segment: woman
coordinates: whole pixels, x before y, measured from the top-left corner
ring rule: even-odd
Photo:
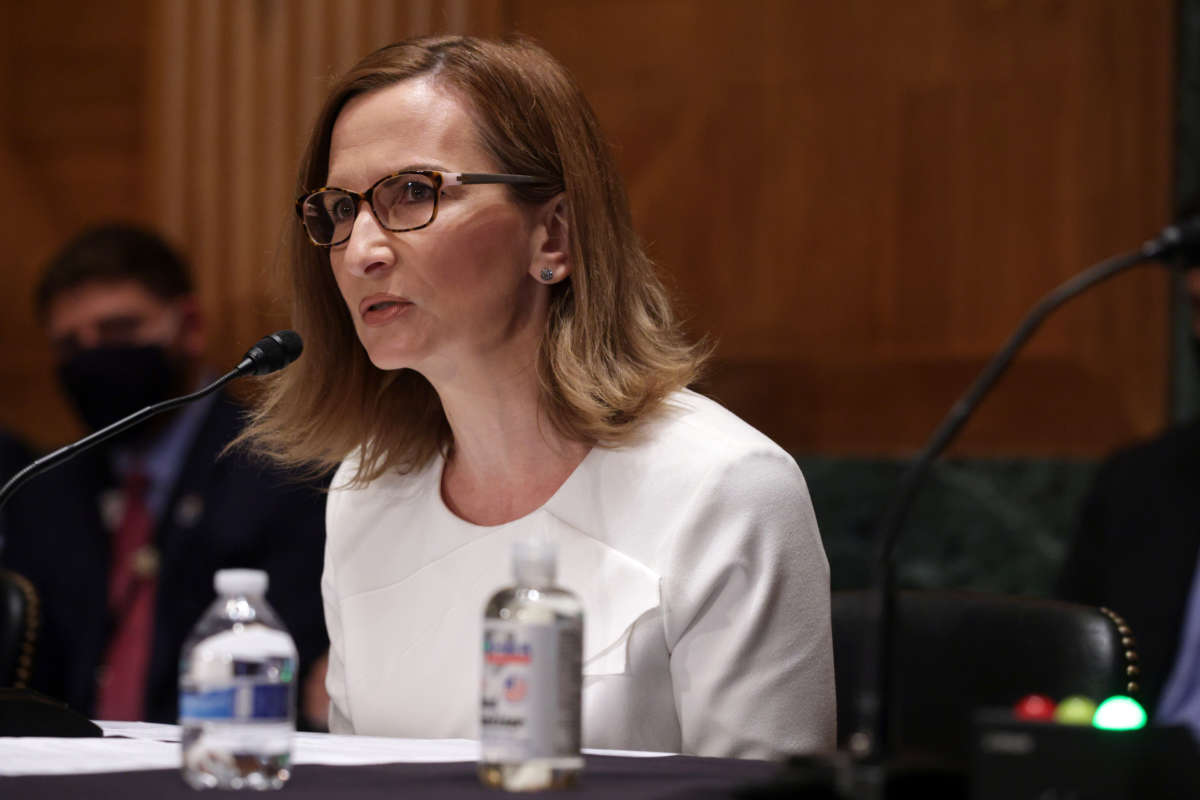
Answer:
[[[308,343],[305,357],[275,379],[256,419],[253,436],[288,463],[341,464],[328,500],[324,599],[331,644],[327,681],[332,731],[428,738],[477,736],[480,616],[487,596],[508,582],[511,542],[537,532],[558,542],[560,583],[579,595],[585,606],[584,745],[756,758],[833,747],[835,718],[827,566],[803,477],[789,455],[720,406],[683,388],[696,374],[705,351],[684,341],[657,277],[633,233],[626,196],[590,109],[564,69],[535,44],[442,37],[409,41],[373,52],[335,84],[317,120],[301,170],[293,272],[294,322]]]

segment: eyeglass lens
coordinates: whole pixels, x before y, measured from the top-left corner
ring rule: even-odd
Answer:
[[[369,190],[372,210],[381,226],[392,231],[403,231],[425,226],[432,220],[436,209],[437,185],[432,177],[414,173],[402,173],[383,180]],[[303,222],[311,238],[319,244],[339,243],[349,238],[358,212],[359,196],[342,190],[329,189],[314,193],[305,199],[303,206]]]

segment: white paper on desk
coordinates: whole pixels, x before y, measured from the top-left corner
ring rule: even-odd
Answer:
[[[181,759],[179,744],[140,739],[109,738],[0,737],[0,776],[77,774],[179,768]]]
[[[78,774],[178,768],[180,764],[180,728],[173,725],[101,722],[106,738],[0,737],[0,776]],[[474,762],[478,757],[478,742],[470,740],[424,740],[304,733],[296,733],[293,746],[293,764],[317,764],[341,766],[398,763]],[[584,750],[588,753],[601,755],[658,756],[670,754],[603,750]]]
[[[378,764],[409,762],[472,762],[478,759],[479,749],[478,742],[472,740],[452,739],[427,740],[309,733],[296,733],[293,745],[293,764],[353,765]]]
[[[79,774],[179,768],[181,758],[179,741],[161,741],[164,731],[111,728],[106,725],[105,730],[114,732],[114,736],[91,738],[0,737],[0,776],[34,775]],[[414,740],[299,733],[294,738],[292,764],[359,765],[412,762],[474,762],[478,756],[478,743],[470,740]],[[117,738],[132,733],[139,738]]]
[[[338,735],[300,732],[294,735],[293,762],[299,764],[314,764],[343,765],[406,762],[439,762],[472,761],[478,759],[478,742],[471,740],[419,740],[347,735]],[[164,742],[179,742],[181,738],[180,726],[140,722],[116,722],[98,721],[106,736],[120,736]],[[639,757],[659,757],[673,754],[661,752],[584,749],[585,754]]]
[[[121,737],[133,739],[146,739],[164,742],[173,742],[177,743],[181,741],[181,729],[179,725],[141,722],[97,721],[94,723],[100,727],[105,737]]]
[[[305,733],[295,735],[293,750],[293,764],[355,765],[415,762],[431,763],[440,762],[475,762],[479,757],[479,743],[473,740],[449,739],[427,740]],[[668,753],[584,749],[587,754],[622,756],[651,757],[672,755]]]
[[[628,757],[639,757],[643,758],[656,757],[663,757],[677,755],[677,753],[649,751],[636,751],[601,749],[583,748],[582,753],[590,755]]]

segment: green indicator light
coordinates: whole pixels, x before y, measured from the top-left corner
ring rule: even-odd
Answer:
[[[1055,710],[1053,718],[1055,722],[1061,724],[1086,726],[1092,724],[1093,718],[1097,708],[1095,702],[1088,698],[1080,695],[1073,695],[1062,700]]]
[[[1107,730],[1135,730],[1145,727],[1147,720],[1146,712],[1136,700],[1126,696],[1117,695],[1109,698],[1102,702],[1096,711],[1092,723],[1095,728]]]

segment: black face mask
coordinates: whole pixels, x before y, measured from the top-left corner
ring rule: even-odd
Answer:
[[[62,388],[87,426],[94,431],[152,404],[168,399],[178,384],[179,371],[174,368],[165,348],[159,345],[97,347],[80,351],[58,366],[58,375]]]

